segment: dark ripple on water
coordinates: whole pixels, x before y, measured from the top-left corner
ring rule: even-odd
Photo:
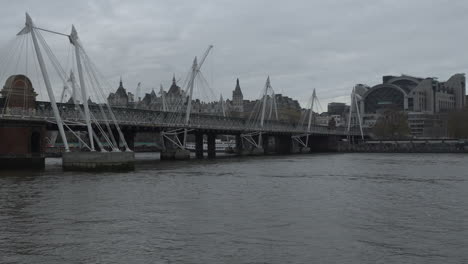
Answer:
[[[154,161],[154,155],[141,155],[135,173],[83,173],[61,172],[59,160],[49,160],[46,172],[0,172],[0,263],[468,263],[468,231],[468,158],[463,155],[361,154],[320,154],[283,157],[230,158],[211,161],[164,162]]]

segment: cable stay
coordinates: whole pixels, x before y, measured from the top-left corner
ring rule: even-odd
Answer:
[[[270,77],[268,76],[260,97],[257,101],[247,121],[247,128],[253,132],[241,134],[241,138],[247,143],[254,148],[259,149],[263,149],[263,142],[262,137],[263,131],[269,128],[273,125],[270,121],[278,121],[278,112],[275,93],[271,85]]]
[[[26,12],[26,20],[25,27],[17,34],[16,41],[7,54],[8,67],[11,61],[16,62],[16,66],[12,73],[22,72],[27,76],[35,72],[28,70],[30,64],[36,67],[37,78],[33,81],[42,80],[45,86],[53,115],[53,120],[47,120],[56,124],[66,152],[70,152],[70,148],[65,130],[77,138],[80,143],[91,151],[96,151],[96,146],[104,153],[108,147],[113,151],[120,151],[113,130],[117,133],[126,151],[130,151],[112,109],[108,103],[104,89],[106,81],[102,76],[85,51],[74,26],[69,35],[38,27],[33,22],[30,16]],[[73,48],[72,65],[69,76],[40,32],[41,31],[61,36],[66,36]],[[10,94],[3,95],[5,103],[1,114],[16,112],[17,111],[9,106],[8,100],[13,96],[10,88]],[[81,132],[76,132],[72,129],[78,126],[85,126],[87,131],[87,140],[83,140],[80,136]],[[61,82],[63,88],[57,101],[52,85]],[[24,62],[26,70],[19,70],[17,66],[20,62]],[[54,70],[54,75],[49,75],[48,65]],[[34,56],[35,60],[28,60],[30,53]],[[74,76],[74,72],[78,72],[78,83]],[[23,105],[27,106],[27,100],[25,94]],[[74,108],[70,109],[69,102],[73,102]],[[1,70],[0,79],[6,71]],[[101,137],[105,140],[106,146],[101,141]],[[32,89],[31,85],[23,90]],[[40,111],[49,111],[47,107]],[[37,82],[40,88],[42,82]],[[61,103],[60,108],[57,102]]]
[[[316,125],[316,118],[321,107],[318,97],[317,97],[315,88],[314,88],[311,96],[307,105],[307,110],[302,112],[298,129],[300,131],[306,131],[306,133],[299,134],[297,135],[293,135],[292,138],[296,143],[298,143],[302,151],[308,152],[309,148],[309,137],[313,134],[313,130]]]
[[[196,56],[192,63],[191,70],[184,82],[183,87],[186,87],[181,93],[180,97],[174,101],[173,98],[169,98],[170,104],[170,108],[168,105],[168,98],[164,95],[166,94],[161,86],[160,92],[162,97],[163,111],[170,111],[166,119],[166,122],[176,127],[182,126],[182,128],[177,128],[161,132],[164,147],[169,146],[165,143],[169,143],[181,150],[186,150],[186,147],[188,135],[194,129],[188,129],[192,125],[191,118],[192,114],[194,111],[200,111],[204,102],[211,102],[215,101],[208,98],[213,97],[214,92],[210,89],[208,83],[201,72],[201,69],[206,59],[213,47],[213,45],[209,45],[207,49],[202,56],[200,62]],[[209,87],[206,90],[202,89],[205,87]],[[172,81],[175,83],[175,76]]]

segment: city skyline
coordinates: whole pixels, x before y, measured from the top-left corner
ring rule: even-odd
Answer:
[[[468,57],[461,52],[466,41],[463,33],[464,19],[462,15],[468,8],[468,4],[461,1],[453,1],[450,5],[434,0],[430,5],[423,1],[388,1],[380,3],[367,3],[363,1],[334,2],[324,3],[299,1],[292,4],[274,4],[267,10],[263,9],[270,2],[228,3],[221,5],[210,1],[202,3],[172,3],[145,1],[134,3],[114,1],[63,3],[59,1],[47,1],[39,3],[25,0],[21,3],[11,3],[8,11],[0,11],[4,30],[0,34],[0,43],[5,43],[19,31],[24,23],[24,11],[29,11],[39,25],[62,32],[68,32],[72,24],[76,25],[83,42],[99,67],[112,84],[117,83],[121,75],[129,91],[134,92],[138,82],[142,82],[142,93],[149,93],[153,87],[157,91],[160,83],[168,88],[173,73],[184,78],[194,56],[200,56],[209,44],[216,45],[203,70],[214,88],[222,93],[224,98],[228,98],[235,85],[236,77],[241,79],[245,98],[257,98],[267,76],[271,76],[273,88],[278,92],[296,98],[304,106],[314,87],[324,106],[330,101],[348,102],[351,89],[357,82],[372,85],[379,82],[380,76],[401,73],[418,76],[436,76],[444,80],[455,72],[466,72]],[[50,12],[58,14],[50,18]]]

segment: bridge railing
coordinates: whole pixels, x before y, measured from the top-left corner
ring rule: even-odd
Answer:
[[[307,126],[298,125],[292,122],[265,120],[263,126],[249,124],[245,119],[201,114],[192,114],[188,125],[185,124],[185,113],[166,112],[115,107],[112,110],[116,118],[120,125],[182,128],[246,131],[276,132],[299,133],[333,134],[342,135],[349,134],[344,127],[331,128],[324,126],[312,126],[309,132]],[[44,120],[50,122],[55,122],[53,112],[49,105],[41,105],[34,109],[12,108],[7,108],[0,117],[14,119],[25,119]],[[59,104],[59,111],[64,121],[84,124],[84,121],[75,105],[71,104]],[[99,123],[107,122],[112,123],[111,116],[107,109],[101,109],[96,105],[91,105],[90,108],[92,114]],[[351,132],[356,135],[361,133],[354,128]]]

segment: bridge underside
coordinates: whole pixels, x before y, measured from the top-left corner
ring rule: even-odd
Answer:
[[[295,135],[290,132],[283,132],[279,131],[275,132],[262,133],[261,154],[284,154],[305,152],[330,152],[337,151],[338,142],[345,138],[345,135],[310,134],[307,146],[300,146],[291,138]],[[200,149],[204,142],[208,144],[208,157],[215,157],[214,143],[216,138],[221,135],[233,136],[236,142],[234,152],[238,154],[252,154],[254,146],[240,136],[247,131],[222,129],[205,129],[201,128],[187,130],[187,134],[193,143],[194,141],[197,148],[195,151],[197,157],[202,157],[203,151]],[[154,126],[150,127],[126,125],[122,125],[121,130],[130,149],[134,149],[135,143],[135,136],[139,133],[153,133],[158,136],[163,132],[172,129],[167,127],[158,127]],[[48,130],[56,130],[55,124],[50,123],[46,126]],[[76,127],[74,130],[86,132],[86,127]],[[167,147],[171,152],[177,148],[169,143]],[[114,131],[117,143],[119,144],[117,131]],[[252,138],[258,141],[258,134]],[[182,135],[179,135],[181,143],[183,140]]]

